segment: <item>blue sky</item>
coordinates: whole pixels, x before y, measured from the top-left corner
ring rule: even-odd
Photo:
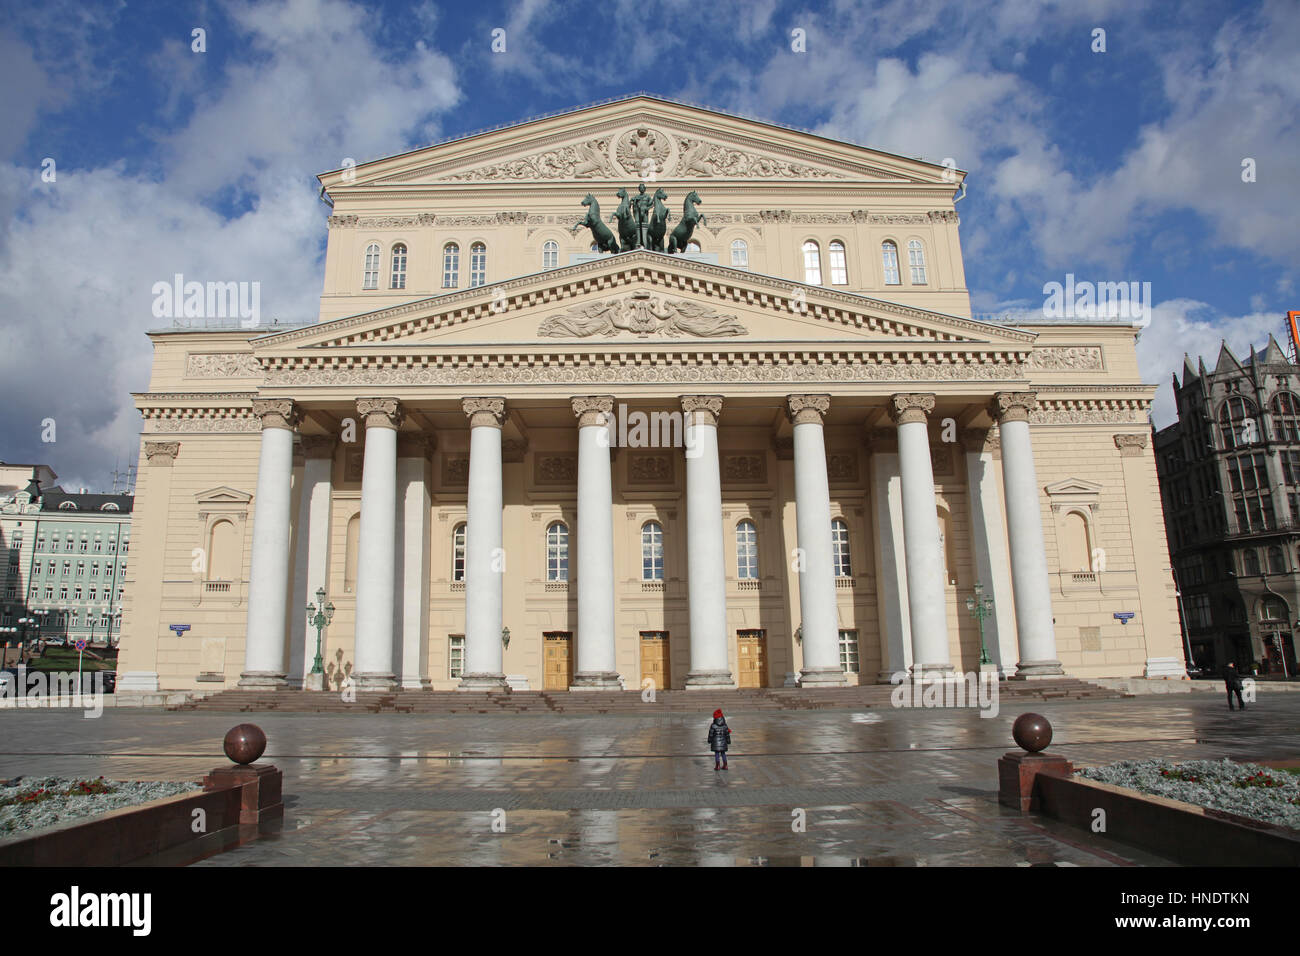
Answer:
[[[1138,349],[1145,381],[1161,383],[1156,423],[1170,420],[1167,382],[1185,350],[1211,358],[1223,337],[1241,354],[1283,328],[1285,309],[1298,307],[1300,139],[1300,3],[1161,3],[1138,0],[835,3],[685,2],[350,3],[345,0],[53,3],[11,11],[0,30],[0,362],[6,414],[0,427],[0,459],[49,462],[67,487],[103,488],[138,452],[139,417],[128,394],[148,387],[151,285],[174,274],[262,282],[262,315],[310,321],[318,308],[328,209],[316,199],[315,173],[488,127],[642,90],[938,162],[950,157],[971,175],[959,210],[968,284],[975,312],[1039,313],[1046,281],[1150,281],[1156,309]],[[43,420],[55,419],[57,441],[41,442]],[[494,29],[505,29],[506,53],[491,52]],[[205,29],[206,52],[191,50],[193,29]],[[806,53],[791,50],[793,30],[805,31]],[[1254,159],[1256,182],[1241,181],[1245,158]],[[55,160],[56,181],[41,181],[45,159]],[[1105,30],[1105,52],[1092,51],[1098,28]]]

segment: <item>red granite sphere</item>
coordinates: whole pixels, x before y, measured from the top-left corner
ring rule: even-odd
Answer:
[[[253,724],[245,723],[231,728],[225,736],[223,743],[224,752],[234,763],[242,765],[251,764],[262,756],[266,749],[267,739],[261,728]]]
[[[1046,718],[1038,714],[1026,713],[1018,717],[1013,724],[1012,735],[1016,744],[1029,753],[1036,753],[1045,749],[1050,743],[1052,739],[1052,727]]]

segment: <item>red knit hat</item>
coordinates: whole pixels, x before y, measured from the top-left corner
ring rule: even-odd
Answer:
[[[720,709],[716,709],[713,715],[715,719],[723,717],[723,713]]]

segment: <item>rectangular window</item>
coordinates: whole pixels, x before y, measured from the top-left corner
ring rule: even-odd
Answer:
[[[82,586],[76,586],[73,590],[73,599],[78,601],[82,600]]]
[[[97,562],[91,564],[91,577],[98,577],[100,564]]]
[[[68,587],[65,585],[60,586],[59,595],[60,600],[66,600],[68,596]]]
[[[93,602],[97,599],[97,588],[89,588],[89,600]]]
[[[462,677],[464,664],[464,635],[454,635],[449,635],[449,678],[456,679]]]
[[[36,546],[36,550],[45,550],[45,539],[44,535],[39,535],[37,539]]]
[[[856,630],[839,630],[839,637],[840,663],[842,669],[847,673],[859,673],[858,643]]]
[[[102,539],[96,538],[94,542],[94,551],[97,553],[101,553],[103,549],[103,544]]]
[[[44,598],[47,602],[53,599],[53,587],[46,586],[44,593]]]
[[[77,567],[76,576],[79,580],[84,577],[85,567],[85,562],[78,562]]]

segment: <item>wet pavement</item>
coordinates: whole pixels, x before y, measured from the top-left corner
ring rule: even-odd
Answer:
[[[704,745],[711,704],[699,716],[337,715],[259,713],[254,719],[269,735],[268,760],[283,770],[286,816],[282,832],[202,861],[199,865],[846,865],[881,866],[1002,865],[1169,865],[1167,861],[1092,833],[1003,809],[996,803],[996,759],[1010,748],[1010,727],[1019,710],[988,719],[975,710],[899,710],[732,713],[733,749],[728,772],[716,771]],[[1300,756],[1300,694],[1265,694],[1246,713],[1230,713],[1219,699],[1173,695],[1117,701],[1036,704],[1055,728],[1051,750],[1085,766],[1143,757],[1285,759]],[[99,719],[83,719],[79,712],[18,710],[1,713],[0,777],[56,774],[131,779],[195,779],[224,762],[220,741],[236,715],[107,709]]]

